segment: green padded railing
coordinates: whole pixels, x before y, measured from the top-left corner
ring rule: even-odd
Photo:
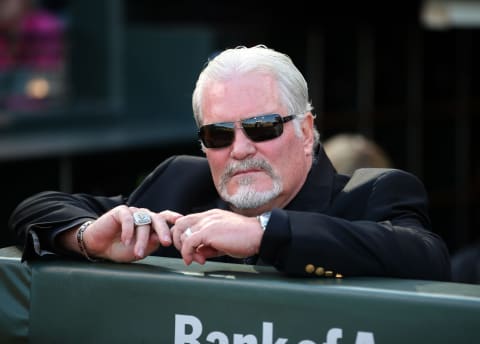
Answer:
[[[65,260],[54,260],[20,263],[20,252],[14,248],[0,249],[0,342],[63,343],[239,343],[277,344],[286,343],[318,344],[349,343],[355,344],[382,343],[480,343],[480,286],[476,285],[413,280],[370,278],[319,279],[288,278],[270,268],[216,263],[186,267],[180,259],[151,257],[133,264],[93,263]]]

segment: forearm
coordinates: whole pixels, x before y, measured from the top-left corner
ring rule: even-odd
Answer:
[[[81,225],[79,226],[75,226],[74,228],[64,231],[57,236],[55,241],[58,246],[64,250],[72,252],[79,254],[83,254],[82,253],[78,244],[77,238],[77,234],[79,229]]]
[[[9,226],[15,233],[20,242],[24,244],[24,258],[29,258],[39,254],[41,250],[59,253],[63,252],[63,244],[56,239],[57,234],[61,235],[62,232],[71,230],[72,231],[86,221],[90,219],[94,219],[98,217],[109,209],[121,203],[123,199],[119,197],[112,198],[88,196],[79,194],[77,195],[72,195],[56,192],[45,192],[33,196],[27,199],[17,207],[10,217]],[[77,252],[74,240],[69,239],[66,243],[65,250]]]
[[[64,231],[56,237],[57,247],[60,247],[61,249],[70,253],[75,253],[82,256],[86,259],[93,262],[99,260],[91,254],[86,241],[85,232],[94,221],[93,220],[89,220],[78,226],[77,226],[68,230]]]
[[[275,266],[279,270],[293,275],[316,276],[307,266],[318,268],[322,271],[331,271],[346,276],[375,276],[443,280],[449,280],[449,258],[447,249],[442,240],[435,234],[422,228],[418,222],[401,221],[397,222],[351,221],[323,214],[277,210],[273,212],[262,243],[260,253],[263,260]]]

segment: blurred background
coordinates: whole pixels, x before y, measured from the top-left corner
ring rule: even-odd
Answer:
[[[173,154],[201,155],[191,110],[191,96],[197,76],[207,59],[219,50],[240,45],[263,44],[290,55],[308,81],[322,142],[340,133],[357,133],[377,143],[388,156],[392,166],[414,173],[424,182],[430,197],[430,211],[434,231],[443,237],[452,253],[479,239],[480,139],[476,134],[480,127],[480,1],[412,1],[344,3],[324,2],[296,1],[287,5],[276,1],[244,0],[240,2],[219,1],[89,0],[0,0],[0,181],[2,191],[0,213],[0,247],[15,243],[7,227],[9,214],[21,200],[39,191],[56,190],[107,195],[128,194],[160,161]]]

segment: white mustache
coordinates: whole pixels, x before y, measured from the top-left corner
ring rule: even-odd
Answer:
[[[251,169],[260,169],[264,171],[271,176],[274,175],[272,167],[263,159],[250,159],[237,162],[233,162],[228,165],[222,175],[222,181],[226,181],[229,178],[236,174],[236,173]]]

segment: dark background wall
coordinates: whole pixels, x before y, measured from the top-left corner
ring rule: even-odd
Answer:
[[[434,230],[444,238],[452,252],[478,239],[480,182],[479,139],[476,133],[479,128],[480,71],[476,62],[480,57],[479,31],[474,28],[453,28],[439,31],[425,28],[420,19],[421,1],[353,4],[320,2],[314,10],[310,1],[299,1],[286,5],[271,1],[174,1],[133,0],[115,1],[44,1],[42,5],[68,17],[70,97],[62,109],[31,116],[2,113],[0,123],[0,169],[3,193],[0,215],[2,245],[13,243],[13,237],[7,232],[7,218],[17,203],[29,195],[47,189],[112,195],[130,192],[147,173],[167,156],[180,153],[201,155],[195,134],[190,105],[190,98],[195,80],[204,62],[218,50],[239,45],[264,44],[291,56],[308,81],[322,141],[339,132],[360,132],[373,139],[387,151],[396,167],[412,172],[424,181],[430,197],[430,210]]]

